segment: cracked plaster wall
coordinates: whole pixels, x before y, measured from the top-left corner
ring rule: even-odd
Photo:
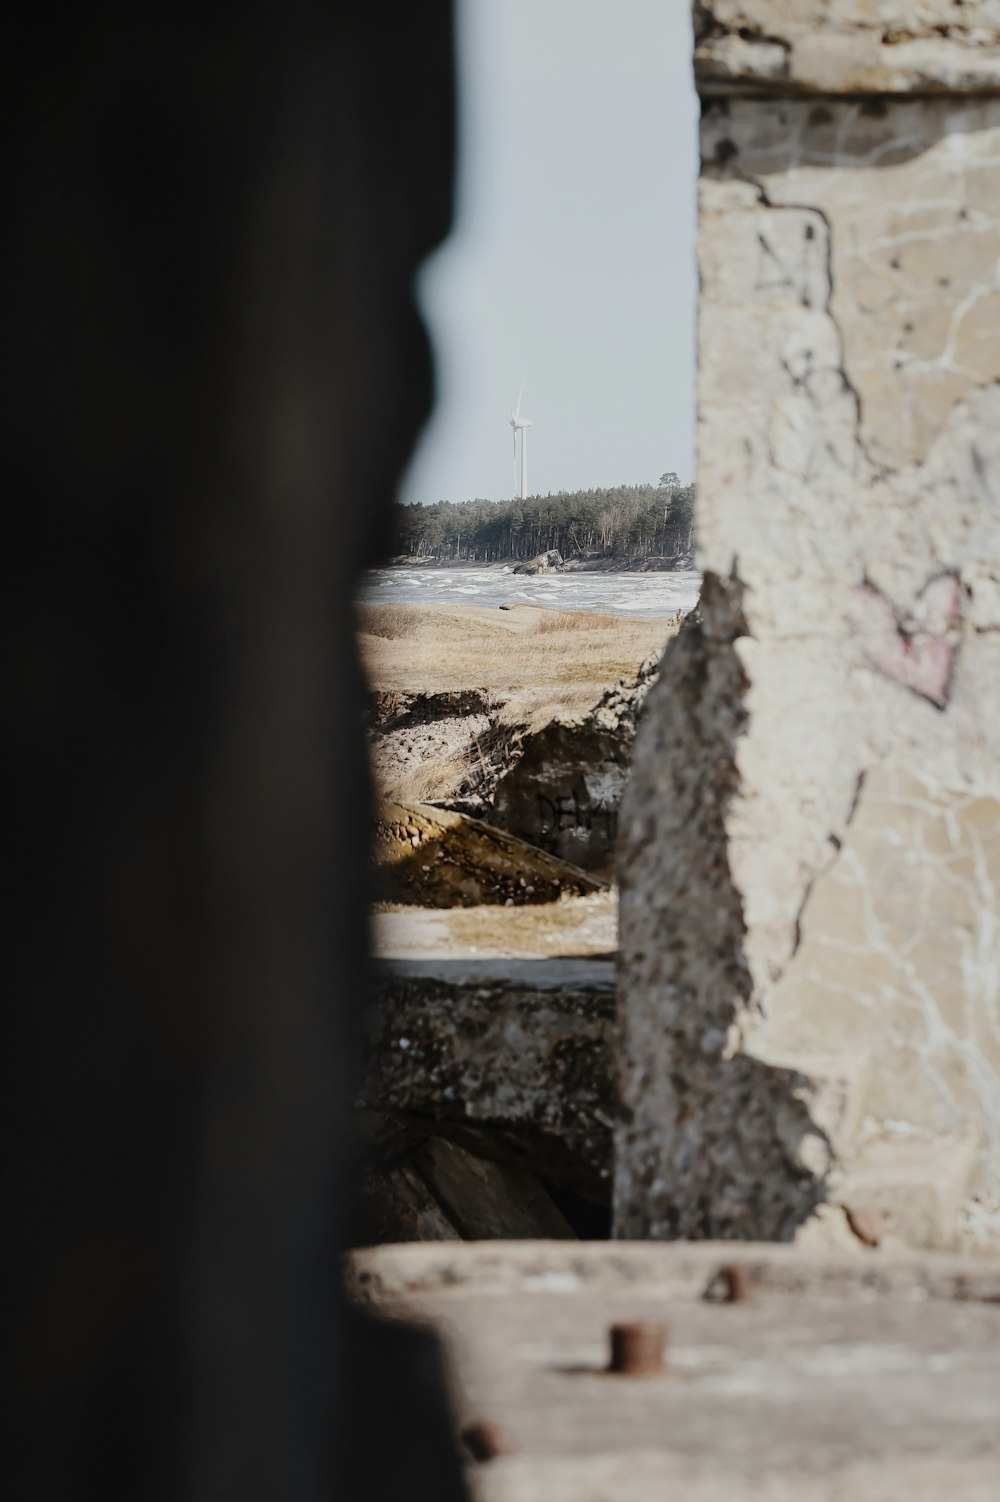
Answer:
[[[971,1199],[1000,1207],[1000,134],[1000,99],[979,97],[717,97],[713,68],[702,123],[697,527],[706,578],[700,691],[686,701],[675,691],[691,636],[671,646],[636,747],[632,785],[622,812],[621,1126],[615,1195],[619,1235],[787,1235],[821,1197],[883,1209],[902,1236],[937,1244],[955,1239],[954,1207]],[[892,20],[893,4],[722,3],[696,8],[696,28],[732,19],[772,38],[812,18],[814,32]],[[907,1221],[896,1181],[921,1172],[922,1144],[958,1144],[933,1191],[935,1211]],[[905,7],[923,29],[954,9],[998,39],[997,5]],[[699,779],[717,787],[727,767],[714,825],[684,810],[683,789]],[[725,1104],[723,1086],[741,1060],[754,1066],[755,1094]],[[723,660],[740,712],[705,695]],[[743,624],[732,628],[734,590]],[[765,1183],[786,1185],[777,1203]]]

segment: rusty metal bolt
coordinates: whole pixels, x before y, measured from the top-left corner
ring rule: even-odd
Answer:
[[[473,1459],[478,1462],[486,1462],[503,1453],[508,1452],[510,1448],[502,1431],[493,1422],[486,1420],[478,1420],[461,1431],[461,1438]]]
[[[719,1275],[723,1293],[723,1301],[731,1303],[743,1301],[749,1297],[750,1287],[749,1275],[745,1266],[738,1264],[731,1264],[722,1268]]]
[[[617,1323],[610,1327],[610,1360],[608,1369],[611,1373],[632,1376],[644,1376],[662,1373],[667,1335],[666,1327],[660,1324],[636,1323]]]

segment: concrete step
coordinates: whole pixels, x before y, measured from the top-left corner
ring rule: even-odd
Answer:
[[[446,1243],[366,1249],[348,1259],[348,1287],[375,1314],[433,1324],[446,1344],[455,1425],[468,1450],[467,1484],[475,1502],[895,1502],[996,1502],[1000,1472],[1000,1261],[932,1256],[820,1257],[789,1247],[727,1243],[708,1244],[548,1243]],[[608,1373],[611,1329],[623,1322],[667,1332],[663,1373],[637,1376]],[[721,1302],[711,1295],[725,1273],[740,1296]],[[472,1447],[477,1434],[490,1448]]]

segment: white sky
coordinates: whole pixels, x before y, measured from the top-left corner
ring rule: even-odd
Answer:
[[[529,493],[656,481],[663,469],[676,469],[684,482],[693,475],[694,210],[697,106],[690,74],[689,0],[457,0],[461,137],[457,223],[450,241],[423,271],[419,289],[437,355],[439,401],[403,487],[404,501],[508,497],[514,490],[510,417],[522,375],[526,375],[522,412],[536,423],[529,436]]]

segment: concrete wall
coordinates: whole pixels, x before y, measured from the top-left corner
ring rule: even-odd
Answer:
[[[616,1189],[619,1234],[788,1237],[824,1201],[879,1214],[890,1233],[935,1246],[987,1234],[1000,1191],[1000,135],[1000,4],[718,0],[695,6],[696,68],[703,101],[699,252],[698,537],[707,582],[701,623],[671,646],[640,733],[622,823],[622,1123]]]

